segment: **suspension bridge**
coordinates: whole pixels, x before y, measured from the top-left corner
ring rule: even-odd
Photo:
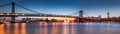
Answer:
[[[38,13],[40,12],[34,11],[32,10],[27,8],[15,3],[16,2],[13,2],[8,4],[2,5],[0,7],[4,7],[10,5],[11,5],[11,13],[6,13],[0,12],[0,17],[11,17],[11,22],[15,22],[15,17],[24,16],[32,16],[45,17],[63,17],[72,18],[76,18],[80,20],[81,21],[83,21],[84,16],[83,15],[83,10],[81,10],[72,14],[68,15],[64,15],[52,14]],[[23,9],[27,10],[31,12],[35,13],[37,14],[24,13],[16,13],[16,10],[15,12],[16,7],[14,6],[17,6]],[[79,16],[71,16],[75,14],[76,14],[79,13]]]

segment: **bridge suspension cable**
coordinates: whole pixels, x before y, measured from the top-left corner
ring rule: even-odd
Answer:
[[[87,16],[89,15],[85,12],[82,13]]]
[[[14,4],[17,6],[24,9],[29,11],[32,12],[39,14],[44,14],[42,13],[38,13],[40,12],[34,11],[32,10],[22,6],[17,4]]]
[[[0,5],[0,7],[4,7],[12,4],[8,3],[8,4]]]
[[[78,13],[80,13],[78,12],[80,11],[76,12],[72,14],[69,15],[74,15]]]
[[[74,15],[78,14],[79,16],[79,12],[79,11],[72,14],[69,15]],[[87,16],[89,15],[85,12],[83,12],[83,15]]]

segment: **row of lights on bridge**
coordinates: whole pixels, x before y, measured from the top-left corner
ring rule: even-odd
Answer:
[[[4,14],[5,13],[0,13],[0,15],[11,15],[10,13]],[[13,15],[17,15],[19,14],[11,14]],[[21,14],[24,15],[26,14]]]
[[[53,15],[49,15],[43,14],[44,15],[40,14],[41,17],[41,15],[44,16],[59,16],[70,17],[75,17],[77,16],[72,16],[60,15],[55,15],[57,14]]]
[[[0,15],[12,15],[9,13],[0,13]],[[69,17],[69,16],[61,15],[48,15],[50,16],[60,16]],[[45,14],[44,14],[39,14],[39,16],[49,16]],[[18,14],[11,14],[14,15],[20,15]],[[26,14],[20,14],[24,16]],[[70,16],[71,17],[77,17],[75,16]]]

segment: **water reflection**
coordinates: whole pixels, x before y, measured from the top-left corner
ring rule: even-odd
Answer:
[[[26,34],[26,25],[27,24],[23,23],[21,25],[21,34]]]
[[[18,23],[15,23],[14,26],[14,34],[18,34],[19,30],[18,27]]]
[[[120,28],[120,24],[114,24],[100,23],[14,23],[12,24],[8,23],[6,24],[0,24],[0,34],[116,34],[120,33],[120,31],[119,33],[120,29],[118,28]]]
[[[0,34],[4,34],[4,24],[3,24],[1,25],[0,26]]]

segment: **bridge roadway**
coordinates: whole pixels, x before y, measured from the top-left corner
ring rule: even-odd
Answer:
[[[16,16],[14,17],[23,16],[29,16],[42,17],[61,17],[74,18],[80,18],[77,16],[63,15],[53,14],[35,14],[23,13],[14,13],[16,14],[8,13],[0,13],[0,17],[7,17]]]

